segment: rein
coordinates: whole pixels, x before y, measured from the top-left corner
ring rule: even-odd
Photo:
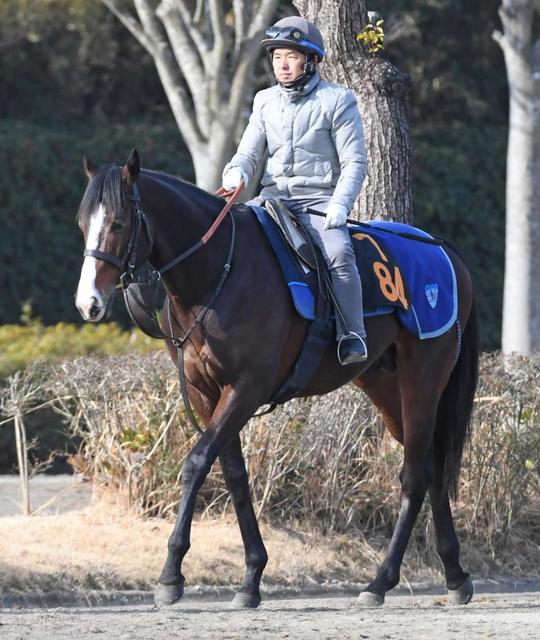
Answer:
[[[169,339],[176,348],[180,388],[187,415],[192,425],[199,433],[203,433],[193,412],[189,398],[186,381],[184,362],[184,345],[197,325],[201,323],[215,300],[221,291],[231,269],[235,243],[236,227],[234,216],[230,217],[232,225],[230,246],[220,279],[209,300],[201,310],[182,337],[174,336],[172,323],[173,319],[169,298],[166,299],[169,334],[163,332],[156,314],[156,304],[149,306],[142,301],[136,301],[153,326],[149,329],[139,317],[138,312],[133,309],[128,289],[131,284],[136,287],[137,283],[133,283],[133,273],[136,262],[136,253],[143,222],[152,248],[153,240],[150,234],[150,227],[140,205],[140,196],[136,185],[133,185],[133,205],[134,225],[124,260],[120,260],[112,255],[97,251],[88,254],[112,263],[121,270],[121,285],[127,310],[134,323],[146,334],[159,339]],[[230,197],[208,230],[201,239],[164,266],[150,274],[150,283],[155,287],[163,274],[179,264],[206,244],[214,234],[238,199],[244,185],[242,180],[236,190],[228,191],[222,188],[215,195]]]

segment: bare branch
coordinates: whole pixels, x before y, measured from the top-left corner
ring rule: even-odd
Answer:
[[[220,107],[221,97],[221,93],[222,73],[224,62],[226,46],[226,35],[224,25],[223,12],[221,0],[210,0],[210,16],[211,24],[214,36],[214,44],[212,54],[212,67],[210,71],[211,78],[210,93],[209,97],[211,102],[213,112],[216,114]]]
[[[204,0],[197,0],[197,2],[194,13],[193,18],[194,25],[195,24],[200,24],[203,14]]]
[[[192,40],[177,8],[178,3],[173,0],[163,0],[156,9],[156,13],[160,19],[167,33],[170,45],[175,56],[178,65],[182,71],[191,92],[194,96],[198,93],[200,93],[204,78],[204,72],[200,58],[194,50]]]
[[[233,78],[229,94],[229,111],[231,118],[237,119],[242,103],[250,65],[252,65],[258,50],[260,38],[267,27],[278,3],[278,0],[262,0],[258,10],[255,14],[248,28],[247,36],[243,38],[238,54]]]
[[[148,0],[133,0],[134,5],[138,14],[145,33],[148,34],[154,43],[156,48],[165,46],[169,46],[162,29],[160,21],[157,19],[155,9],[152,3]],[[154,54],[158,54],[157,50]]]
[[[192,17],[188,8],[184,0],[176,0],[176,5],[185,26],[191,38],[204,65],[207,71],[207,65],[210,65],[209,57],[207,54],[210,49],[209,43],[202,33],[198,26],[200,19],[195,16]]]
[[[498,43],[500,47],[504,50],[505,45],[506,45],[504,36],[501,31],[497,30],[493,30],[492,37],[494,41]]]
[[[258,10],[255,14],[248,28],[248,39],[257,38],[262,35],[265,30],[268,26],[278,4],[278,0],[262,0]]]
[[[245,33],[246,13],[246,8],[244,0],[233,0],[234,21],[235,33],[235,55],[238,55]]]
[[[174,55],[162,24],[156,15],[154,5],[147,0],[133,0],[145,32],[149,33],[155,44],[153,54],[154,61],[176,121],[187,145],[193,153],[197,147],[205,142],[198,125],[192,98],[188,93],[184,84],[182,75],[174,62]]]
[[[117,17],[147,51],[152,55],[154,54],[154,48],[151,40],[141,27],[140,23],[130,14],[122,9],[120,7],[118,0],[101,0],[106,7]]]
[[[166,30],[176,62],[189,88],[194,106],[193,116],[203,137],[207,139],[209,135],[212,119],[212,112],[210,102],[207,97],[209,84],[207,66],[211,66],[207,60],[204,68],[200,58],[194,48],[185,24],[182,19],[174,4],[173,0],[163,0],[159,6],[157,12]],[[210,58],[210,54],[206,54],[206,58]]]

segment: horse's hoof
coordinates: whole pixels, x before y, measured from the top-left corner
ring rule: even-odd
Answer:
[[[383,605],[385,600],[384,596],[370,591],[362,591],[359,595],[357,599],[357,605],[361,607],[368,608],[372,608],[379,607]]]
[[[461,586],[454,590],[448,589],[448,600],[450,604],[455,605],[464,605],[470,602],[472,598],[474,591],[473,583],[470,577],[468,577]]]
[[[184,582],[166,585],[159,582],[154,595],[154,601],[157,606],[169,606],[177,602],[182,598],[184,591]]]
[[[237,592],[230,605],[232,609],[236,609],[257,608],[261,602],[261,596],[242,592]]]

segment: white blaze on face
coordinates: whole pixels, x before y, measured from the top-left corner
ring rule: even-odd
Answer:
[[[102,314],[98,317],[92,319],[99,320],[102,316],[105,310],[105,306],[101,294],[97,291],[96,284],[96,265],[97,259],[90,256],[85,256],[82,268],[76,296],[76,305],[85,320],[90,320],[90,310],[96,302],[102,309]],[[86,245],[86,250],[98,249],[101,233],[105,219],[105,210],[103,204],[100,204],[97,210],[91,215]]]

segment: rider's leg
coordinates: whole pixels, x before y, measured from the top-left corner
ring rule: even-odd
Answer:
[[[362,290],[361,282],[356,263],[355,255],[346,225],[336,228],[324,230],[324,217],[298,211],[297,203],[293,201],[293,210],[305,226],[313,240],[322,251],[328,265],[332,280],[332,284],[343,318],[337,313],[337,320],[338,357],[343,364],[361,361],[367,358],[367,350],[365,340],[366,335],[363,319]],[[324,203],[309,207],[324,211]],[[290,206],[291,200],[286,202]]]

